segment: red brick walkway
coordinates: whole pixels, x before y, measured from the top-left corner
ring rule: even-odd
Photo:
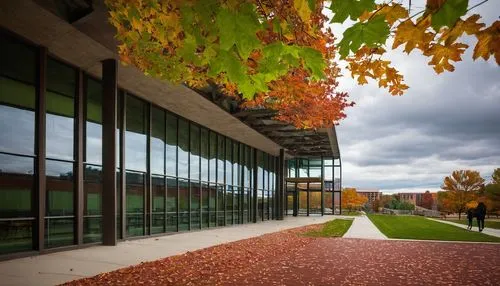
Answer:
[[[307,238],[296,234],[304,229],[296,229],[213,247],[198,251],[153,262],[146,263],[91,278],[72,282],[73,285],[308,285],[500,285],[500,244],[487,244],[453,243],[347,239]]]

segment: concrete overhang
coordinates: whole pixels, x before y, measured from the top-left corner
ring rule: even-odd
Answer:
[[[91,75],[101,78],[101,61],[111,58],[118,59],[114,37],[114,28],[107,22],[107,13],[102,1],[96,1],[94,11],[85,17],[71,24],[60,18],[34,1],[26,0],[0,1],[0,26],[17,34],[35,44],[47,47],[50,54],[81,69]],[[276,156],[279,155],[280,145],[253,129],[196,92],[182,85],[173,85],[161,80],[146,76],[134,67],[119,65],[118,70],[118,86],[131,93],[221,134]],[[42,3],[48,1],[36,1]]]

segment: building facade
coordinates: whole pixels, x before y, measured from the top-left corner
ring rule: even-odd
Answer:
[[[379,190],[369,189],[356,189],[356,191],[358,194],[367,198],[367,204],[371,204],[370,205],[376,200],[380,200],[382,194]]]
[[[133,67],[124,67],[118,63],[113,33],[107,21],[105,7],[100,1],[82,14],[60,13],[49,2],[21,0],[0,3],[0,259],[78,248],[91,244],[114,245],[121,240],[277,219],[283,219],[285,207],[285,183],[287,160],[314,157],[322,171],[326,163],[340,158],[334,129],[312,133],[323,141],[323,149],[293,147],[303,145],[293,141],[281,141],[261,130],[269,125],[252,126],[186,86],[175,86],[146,76]]]

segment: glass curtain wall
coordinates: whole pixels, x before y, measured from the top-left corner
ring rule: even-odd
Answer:
[[[46,74],[45,109],[38,111],[37,88],[39,84],[37,59],[39,50],[1,33],[0,72],[0,149],[0,254],[35,250],[38,236],[36,225],[38,219],[44,220],[46,228],[38,231],[44,234],[45,248],[68,246],[80,243],[97,243],[103,241],[103,161],[103,87],[100,80],[86,75],[79,70],[50,57],[46,59]],[[274,192],[274,157],[191,122],[124,91],[119,89],[117,105],[116,154],[117,196],[117,238],[123,238],[252,222],[255,207],[260,220],[273,218]],[[45,116],[45,158],[41,158],[45,163],[46,193],[41,202],[36,201],[37,149],[37,137],[36,133],[37,115]],[[258,207],[253,206],[254,176],[258,176]],[[82,221],[76,219],[76,205],[82,205]],[[36,210],[39,202],[47,211],[39,218]],[[78,157],[77,142],[82,142],[83,158]],[[83,229],[83,236],[77,239],[77,229]],[[258,162],[253,162],[254,152],[258,152]],[[77,166],[83,166],[82,174],[77,173]],[[16,119],[15,129],[10,123]],[[79,134],[78,123],[83,123]],[[258,164],[257,174],[253,169]],[[78,177],[83,180],[81,186]]]

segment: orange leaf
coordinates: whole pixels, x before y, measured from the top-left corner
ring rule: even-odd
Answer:
[[[484,30],[476,34],[478,41],[474,49],[473,58],[474,60],[481,56],[485,60],[489,59],[490,55],[494,55],[496,61],[500,66],[500,21],[496,20],[491,26]]]

